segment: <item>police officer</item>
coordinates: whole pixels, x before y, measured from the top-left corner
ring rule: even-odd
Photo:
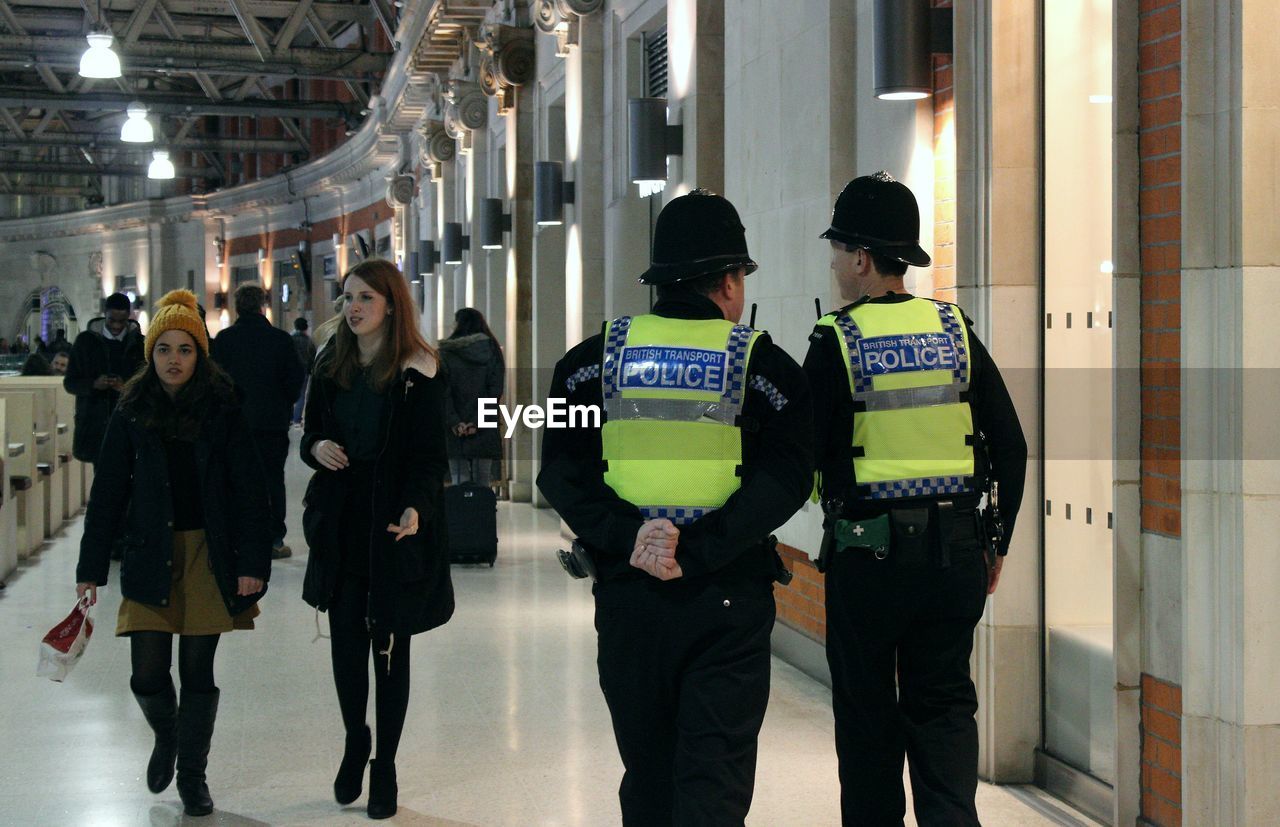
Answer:
[[[814,393],[816,450],[826,522],[821,566],[826,569],[827,653],[832,676],[843,824],[902,825],[904,816],[903,759],[908,761],[916,817],[921,825],[978,825],[975,803],[978,755],[977,698],[968,667],[975,627],[999,579],[1008,540],[999,540],[987,555],[989,532],[976,511],[988,481],[996,480],[1006,537],[1012,528],[1025,481],[1026,445],[1014,407],[995,364],[958,306],[907,294],[902,280],[908,266],[927,266],[931,259],[919,245],[919,211],[911,190],[882,172],[852,180],[837,199],[830,228],[820,236],[831,241],[833,269],[843,297],[855,301],[817,321],[804,367]]]
[[[769,535],[801,506],[812,486],[812,411],[804,372],[766,335],[741,324],[746,276],[758,267],[747,251],[744,228],[729,200],[697,189],[666,204],[655,226],[651,266],[639,281],[658,287],[652,314],[618,318],[566,354],[555,369],[549,396],[604,407],[603,427],[546,431],[538,487],[578,537],[594,565],[599,674],[625,771],[619,792],[624,825],[743,825],[752,798],[758,737],[769,695],[770,637],[775,615],[771,586],[781,564]]]

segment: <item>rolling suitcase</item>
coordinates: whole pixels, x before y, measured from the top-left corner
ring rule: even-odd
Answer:
[[[490,567],[494,565],[497,553],[496,496],[491,488],[471,483],[463,483],[446,487],[444,493],[451,563],[487,563]]]

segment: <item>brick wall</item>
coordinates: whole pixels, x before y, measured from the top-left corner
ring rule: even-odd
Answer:
[[[778,588],[774,590],[778,620],[820,643],[826,642],[825,594],[825,576],[816,570],[807,553],[779,543],[778,550],[786,565],[795,574],[790,586]]]
[[[1180,0],[1141,0],[1139,43],[1140,116],[1139,159],[1142,331],[1141,346],[1142,417],[1141,434],[1142,465],[1141,514],[1142,530],[1172,537],[1180,536],[1181,499],[1180,494],[1180,203],[1181,193]]]
[[[1142,796],[1141,803],[1142,823],[1164,827],[1181,824],[1181,730],[1181,687],[1144,674],[1141,683],[1141,735],[1142,753],[1141,776]]]
[[[1141,531],[1180,538],[1181,500],[1180,457],[1180,406],[1181,96],[1181,0],[1140,0],[1139,37],[1139,238],[1141,257]],[[1141,685],[1141,823],[1164,827],[1181,824],[1181,687],[1144,673]]]

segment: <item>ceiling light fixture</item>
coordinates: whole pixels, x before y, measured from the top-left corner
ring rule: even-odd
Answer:
[[[150,164],[148,170],[148,178],[156,180],[168,180],[175,178],[175,169],[171,160],[169,160],[169,152],[165,150],[153,150],[153,159]]]
[[[951,54],[953,50],[953,12],[951,8],[933,8],[929,0],[874,0],[874,61],[873,84],[876,98],[888,101],[921,100],[933,94],[933,54]]]
[[[110,79],[120,77],[122,73],[120,59],[111,48],[114,38],[110,32],[91,32],[86,37],[89,46],[82,56],[79,68],[79,74],[87,78]]]
[[[146,117],[148,110],[143,103],[135,101],[129,104],[126,111],[128,117],[121,130],[120,139],[125,142],[136,143],[150,143],[154,141],[154,129]]]

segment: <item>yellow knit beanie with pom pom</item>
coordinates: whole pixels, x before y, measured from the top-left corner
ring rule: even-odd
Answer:
[[[189,333],[207,357],[209,349],[207,328],[199,313],[197,297],[190,290],[180,289],[166,293],[157,303],[155,313],[149,324],[146,334],[144,348],[146,361],[150,362],[152,351],[156,341],[164,332],[171,330],[180,330]]]

